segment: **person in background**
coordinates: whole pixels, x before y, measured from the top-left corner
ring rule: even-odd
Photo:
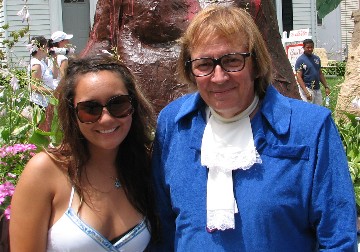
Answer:
[[[150,163],[150,150],[155,119],[152,107],[142,94],[131,71],[122,63],[115,58],[103,55],[90,58],[70,59],[66,74],[57,88],[59,103],[58,108],[59,122],[63,137],[61,146],[38,153],[28,162],[19,180],[11,203],[10,240],[11,251],[72,251],[81,252],[90,251],[94,252],[111,251],[144,251],[150,240],[156,236],[158,223],[154,213],[154,203],[151,184]]]
[[[252,18],[246,11],[238,8],[215,5],[202,10],[192,20],[180,40],[180,53],[178,65],[178,73],[182,83],[187,83],[195,89],[194,93],[188,94],[170,103],[159,114],[153,153],[153,178],[158,212],[162,227],[160,243],[151,245],[151,251],[277,251],[308,252],[317,250],[324,251],[356,251],[357,246],[355,197],[344,149],[329,109],[282,96],[271,84],[272,78],[271,59],[262,36]]]
[[[74,38],[73,37],[73,34],[66,34],[65,32],[61,31],[56,31],[51,35],[51,39],[49,41],[49,45],[50,55],[54,58],[54,62],[50,61],[51,63],[48,65],[55,64],[59,69],[59,74],[57,78],[56,78],[59,83],[62,76],[63,76],[67,67],[68,63],[68,55],[74,53],[75,51],[74,47],[70,44],[70,39]]]
[[[299,85],[299,92],[301,97],[304,101],[320,105],[323,103],[322,94],[320,87],[320,81],[325,89],[326,96],[330,96],[330,89],[327,83],[324,75],[321,69],[321,61],[318,56],[313,54],[314,47],[314,43],[312,39],[305,39],[303,42],[303,47],[304,51],[302,55],[297,59],[295,64],[296,76],[297,81]]]
[[[31,78],[30,87],[31,89],[30,102],[37,105],[42,108],[46,108],[48,105],[48,96],[52,95],[55,88],[54,77],[56,80],[58,73],[58,69],[54,67],[50,68],[45,62],[48,54],[48,43],[47,39],[43,36],[34,36],[31,40],[27,47],[31,55],[29,70]]]

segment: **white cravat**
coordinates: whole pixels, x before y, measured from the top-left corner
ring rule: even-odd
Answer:
[[[238,115],[230,119],[223,118],[210,107],[211,115],[206,125],[202,140],[201,153],[201,163],[209,169],[207,185],[207,229],[211,231],[216,230],[234,229],[235,225],[234,214],[238,212],[233,190],[232,170],[241,169],[245,170],[251,168],[253,164],[262,162],[254,144],[252,130],[249,116],[257,107],[259,99],[256,95],[251,105],[244,111]]]

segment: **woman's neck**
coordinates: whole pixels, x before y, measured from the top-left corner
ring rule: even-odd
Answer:
[[[119,148],[111,149],[104,149],[91,145],[93,144],[88,144],[88,145],[90,156],[89,162],[101,164],[109,166],[109,165],[113,165],[116,161],[117,156]]]
[[[35,58],[41,61],[42,60],[46,57],[42,54],[38,52],[38,53],[33,56]]]

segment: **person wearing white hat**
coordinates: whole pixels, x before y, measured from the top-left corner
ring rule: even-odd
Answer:
[[[63,75],[66,68],[68,64],[68,58],[67,56],[69,52],[73,53],[75,51],[71,44],[69,40],[73,38],[73,34],[68,34],[62,31],[56,31],[51,35],[51,39],[49,45],[50,50],[51,54],[54,58],[54,60],[56,59],[57,66],[58,66],[60,71],[56,81],[58,83]],[[54,62],[49,62],[49,66],[50,65]]]
[[[52,34],[51,38],[53,42],[54,43],[58,43],[65,40],[71,40],[69,39],[73,38],[73,34],[66,34],[65,32],[59,31],[57,31]]]
[[[52,94],[52,92],[55,88],[53,79],[58,77],[58,69],[49,67],[45,62],[45,59],[47,55],[48,49],[47,45],[48,43],[47,39],[43,36],[33,36],[31,42],[25,47],[29,50],[31,57],[30,64],[28,68],[29,73],[32,79],[30,84],[31,92],[30,100],[31,104],[39,106],[41,108],[45,108],[48,106],[49,98]]]

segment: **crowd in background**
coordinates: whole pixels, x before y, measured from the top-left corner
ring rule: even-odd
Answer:
[[[46,108],[49,102],[48,97],[55,90],[58,85],[60,80],[63,75],[68,63],[68,55],[74,52],[74,49],[70,43],[70,39],[74,36],[71,34],[67,34],[61,31],[57,31],[52,34],[50,39],[47,39],[43,36],[36,36],[32,37],[30,42],[27,46],[31,56],[30,64],[28,70],[32,80],[30,84],[31,92],[30,100],[31,104],[39,106],[42,108]]]

